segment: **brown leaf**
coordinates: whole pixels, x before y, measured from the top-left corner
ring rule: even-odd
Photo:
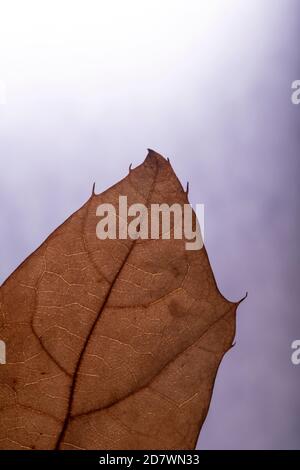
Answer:
[[[100,240],[96,237],[97,207],[103,202],[118,205],[118,195],[127,195],[129,205],[133,203],[187,203],[187,196],[168,161],[150,150],[144,163],[130,172],[127,177],[100,195],[93,194],[84,206],[63,223],[3,284],[0,291],[0,338],[6,342],[8,363],[0,366],[0,448],[8,449],[193,449],[207,413],[217,369],[225,352],[231,347],[235,331],[235,312],[238,304],[227,301],[218,291],[205,249],[190,251],[185,250],[185,240]]]

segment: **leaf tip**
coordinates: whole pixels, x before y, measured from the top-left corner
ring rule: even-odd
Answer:
[[[144,163],[148,166],[148,165],[153,168],[162,168],[160,169],[172,167],[171,166],[169,160],[170,159],[167,159],[162,155],[152,149],[148,148],[148,153],[145,159]]]
[[[235,340],[228,348],[226,351],[227,352],[228,352],[233,349],[236,345],[236,344]]]
[[[238,305],[244,301],[248,296],[248,292],[246,292],[245,296],[237,302],[237,306]]]
[[[145,161],[150,160],[155,160],[159,162],[166,162],[166,159],[160,154],[152,149],[148,148],[148,153],[146,158]]]

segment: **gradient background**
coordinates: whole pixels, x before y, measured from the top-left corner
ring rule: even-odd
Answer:
[[[81,206],[89,196],[95,180],[98,193],[127,174],[129,162],[138,165],[144,158],[148,146],[169,157],[184,186],[189,179],[191,203],[205,203],[205,242],[220,290],[229,299],[238,300],[248,291],[248,298],[238,309],[236,345],[224,358],[217,377],[210,410],[199,440],[199,448],[213,449],[300,448],[300,367],[291,363],[291,341],[300,338],[299,293],[299,194],[300,106],[291,104],[291,83],[300,77],[300,20],[300,0],[232,0],[72,1],[11,1],[0,5],[0,80],[3,84],[0,108],[0,283],[71,213]]]

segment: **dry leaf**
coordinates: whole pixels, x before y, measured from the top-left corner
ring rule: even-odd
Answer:
[[[144,163],[130,172],[127,177],[100,195],[93,194],[84,206],[63,223],[3,284],[0,291],[0,337],[7,345],[7,363],[0,366],[0,448],[8,449],[193,449],[207,413],[218,366],[225,352],[231,347],[235,331],[235,318],[237,303],[228,302],[218,291],[205,249],[187,252],[184,240],[98,240],[95,230],[97,223],[96,209],[100,203],[117,204],[119,195],[126,195],[129,203],[188,203],[187,196],[168,161],[150,150]]]

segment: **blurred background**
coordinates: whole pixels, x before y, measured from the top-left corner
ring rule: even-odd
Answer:
[[[100,192],[126,175],[130,163],[139,164],[146,155],[148,146],[169,158],[183,185],[190,182],[190,202],[205,204],[205,243],[220,291],[231,300],[238,300],[248,291],[248,297],[238,309],[236,345],[225,357],[219,369],[209,413],[198,442],[199,449],[300,449],[300,367],[291,363],[291,341],[300,339],[299,284],[299,193],[300,107],[291,103],[291,83],[300,78],[300,2],[295,0],[197,0],[55,1],[12,1],[0,3],[0,283],[61,223],[87,200],[96,180],[96,191]]]

